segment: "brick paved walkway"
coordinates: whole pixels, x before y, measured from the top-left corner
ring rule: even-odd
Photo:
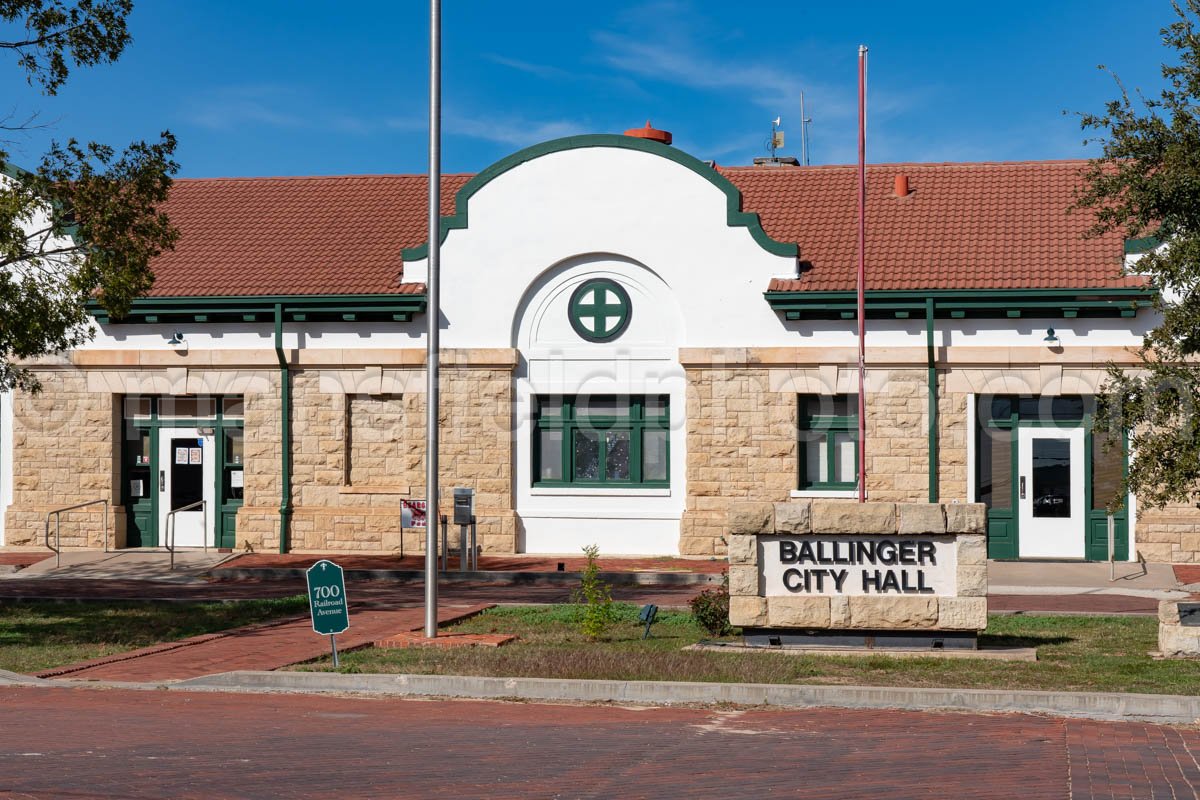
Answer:
[[[1136,723],[1107,723],[1022,716],[813,709],[730,712],[693,709],[654,709],[283,695],[250,695],[0,688],[0,707],[7,719],[20,720],[19,729],[0,739],[0,795],[24,798],[287,798],[310,797],[369,798],[666,798],[793,797],[836,800],[847,798],[1019,798],[1026,800],[1074,798],[1193,798],[1200,781],[1198,732]]]
[[[313,632],[310,619],[306,616],[195,637],[177,642],[153,646],[39,673],[40,677],[58,677],[76,680],[144,681],[176,680],[235,670],[272,670],[320,657],[329,652],[329,639]],[[360,647],[399,632],[423,629],[424,611],[421,607],[392,610],[364,610],[351,605],[351,628],[338,636],[339,646],[344,650]],[[479,612],[489,605],[439,605],[439,624],[445,624]]]

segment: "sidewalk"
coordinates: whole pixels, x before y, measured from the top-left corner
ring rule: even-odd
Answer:
[[[113,681],[170,681],[194,678],[235,670],[274,670],[320,657],[331,652],[328,637],[314,633],[310,617],[304,615],[285,620],[244,627],[153,646],[76,664],[63,666],[37,673],[37,677]],[[423,629],[424,611],[422,607],[393,610],[364,610],[351,604],[351,628],[337,638],[341,650],[358,648],[403,631]],[[441,605],[438,610],[438,625],[449,624],[489,608],[490,604]]]

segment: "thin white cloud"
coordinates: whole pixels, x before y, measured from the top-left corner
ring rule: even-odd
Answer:
[[[369,133],[377,126],[360,117],[324,107],[300,89],[286,85],[268,84],[221,87],[211,90],[191,99],[182,116],[194,124],[213,130],[226,131],[249,125],[255,125],[278,128],[328,130],[359,134]]]
[[[534,121],[517,117],[478,118],[448,113],[443,122],[443,134],[448,135],[459,135],[519,148],[549,140],[589,132],[588,126],[571,120]]]
[[[542,64],[538,64],[494,54],[490,54],[483,56],[488,60],[500,65],[544,79],[561,80],[571,80],[576,77],[573,73],[558,67]]]

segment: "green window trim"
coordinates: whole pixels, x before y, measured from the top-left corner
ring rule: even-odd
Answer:
[[[627,328],[632,316],[632,306],[628,293],[620,284],[608,278],[596,278],[585,281],[572,293],[568,306],[569,321],[576,333],[585,340],[600,343],[617,338]]]
[[[670,422],[669,399],[667,395],[636,395],[548,396],[536,396],[532,442],[533,464],[532,487],[544,488],[670,488]],[[595,444],[596,468],[592,477],[579,477],[578,446],[583,438]],[[647,478],[646,442],[649,437],[660,437],[662,450],[657,472],[662,478]],[[610,451],[623,440],[627,449],[627,475],[621,476],[617,460],[610,460]],[[543,478],[543,465],[548,451],[554,462],[545,465],[557,473],[558,477]],[[588,405],[613,405],[607,414],[588,410]],[[550,446],[543,449],[543,433]]]
[[[849,413],[849,409],[857,409],[857,395],[824,396],[820,395],[800,395],[798,399],[799,404],[798,427],[798,488],[802,491],[844,491],[856,489],[859,470],[858,425],[857,413]],[[834,479],[838,473],[837,452],[835,437],[841,434],[854,444],[853,471],[854,481],[839,481]],[[809,451],[814,447],[821,449],[819,456],[825,466],[826,481],[808,474]],[[847,413],[823,413],[843,404]],[[809,406],[813,403],[818,404],[819,410],[815,413],[810,413]]]

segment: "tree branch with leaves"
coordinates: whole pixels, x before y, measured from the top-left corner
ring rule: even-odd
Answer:
[[[38,380],[23,361],[78,346],[94,335],[85,304],[96,300],[113,316],[121,316],[153,283],[150,260],[176,243],[179,235],[159,207],[166,199],[177,164],[172,160],[177,140],[165,131],[156,142],[136,141],[119,154],[110,146],[71,139],[64,144],[54,143],[32,172],[11,164],[7,152],[0,151],[0,342],[0,389],[38,390]],[[30,84],[53,96],[68,78],[72,67],[86,67],[116,61],[131,40],[126,24],[133,0],[80,0],[72,5],[58,0],[0,0],[0,49],[14,53]]]
[[[1163,42],[1179,60],[1161,66],[1166,85],[1156,98],[1132,93],[1117,79],[1118,97],[1106,104],[1103,114],[1080,114],[1082,127],[1094,134],[1088,141],[1102,145],[1102,156],[1089,162],[1084,188],[1077,194],[1075,208],[1092,210],[1096,219],[1090,235],[1119,232],[1127,239],[1148,239],[1154,246],[1126,270],[1145,277],[1160,294],[1155,306],[1161,322],[1143,337],[1138,370],[1124,369],[1110,362],[1108,377],[1098,397],[1096,428],[1117,441],[1127,431],[1133,456],[1123,492],[1135,492],[1141,502],[1153,506],[1195,502],[1200,495],[1200,294],[1200,35],[1197,28],[1200,0],[1173,4],[1177,19],[1161,30]],[[1109,505],[1119,507],[1119,497]]]

